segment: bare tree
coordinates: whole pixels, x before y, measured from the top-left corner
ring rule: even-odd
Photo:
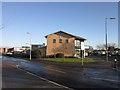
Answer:
[[[116,43],[108,43],[108,47],[115,47],[113,48],[117,47]]]
[[[108,46],[108,50],[110,54],[113,54],[115,50],[115,48],[118,46],[114,43],[109,43]]]
[[[105,50],[106,48],[106,44],[100,44],[96,46],[98,50]],[[108,47],[114,47],[115,48],[117,46],[116,43],[108,43]]]
[[[96,46],[98,50],[105,50],[106,46],[105,48],[105,44],[100,44]]]
[[[93,47],[91,46],[89,46],[89,52],[93,52]]]
[[[108,43],[108,51],[110,54],[114,53],[114,49],[117,47],[116,43]],[[98,50],[106,50],[106,44],[100,44],[96,46]]]

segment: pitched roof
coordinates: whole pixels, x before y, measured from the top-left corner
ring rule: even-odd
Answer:
[[[63,33],[69,35],[73,37],[75,37],[75,39],[86,40],[86,39],[81,37],[70,34],[63,31],[59,31],[51,34]],[[46,35],[45,37],[46,39],[48,35],[52,35],[50,34]]]

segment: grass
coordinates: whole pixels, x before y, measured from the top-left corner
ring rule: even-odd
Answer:
[[[58,61],[58,62],[82,62],[82,59],[79,58],[42,58],[42,60],[48,60],[48,61]],[[83,62],[95,62],[96,60],[93,60],[93,59],[83,59]],[[97,61],[98,61],[98,60]]]
[[[32,57],[33,62],[35,60],[43,60],[50,61],[63,62],[82,62],[82,59],[80,58],[35,58],[37,59],[33,58]],[[23,55],[16,54],[18,55],[14,54],[16,55],[13,55],[13,57],[19,58],[27,60],[29,60],[29,58],[28,57],[24,57]],[[99,60],[94,60],[91,58],[89,58],[85,59],[87,58],[83,59],[83,62],[95,62]]]

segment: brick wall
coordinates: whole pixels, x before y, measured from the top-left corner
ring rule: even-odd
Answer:
[[[48,56],[49,55],[53,55],[59,53],[64,53],[65,56],[74,56],[75,50],[74,42],[75,38],[72,37],[72,36],[64,34],[65,33],[58,33],[56,34],[51,34],[47,36],[47,44],[46,55]],[[53,43],[53,39],[56,39],[56,43]],[[59,43],[59,39],[62,39],[62,43]],[[68,40],[68,43],[66,43],[66,40]]]

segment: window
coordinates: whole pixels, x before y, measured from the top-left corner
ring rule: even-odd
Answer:
[[[59,36],[60,40],[62,37],[63,36]]]
[[[66,40],[66,43],[68,43],[68,40]]]
[[[80,46],[81,42],[79,40],[75,40],[75,46]]]
[[[37,47],[40,48],[42,46],[40,45]]]
[[[62,39],[61,40],[60,38],[59,43],[62,43]]]
[[[53,43],[56,43],[56,39],[53,39]]]

